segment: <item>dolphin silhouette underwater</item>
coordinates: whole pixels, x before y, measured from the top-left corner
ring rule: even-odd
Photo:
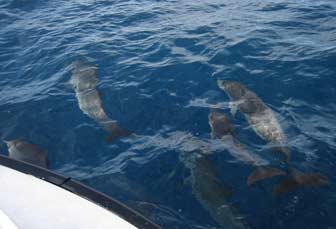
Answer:
[[[73,70],[70,82],[73,87],[75,91],[79,106],[79,107],[83,112],[85,114],[97,122],[108,134],[106,141],[110,142],[116,138],[124,137],[128,136],[132,133],[127,130],[120,127],[117,121],[110,118],[106,113],[103,108],[103,106],[100,93],[96,88],[98,80],[97,77],[97,68],[93,66],[80,61],[76,61],[72,63]]]
[[[190,185],[191,191],[196,200],[209,215],[221,228],[236,229],[245,229],[249,228],[246,221],[239,212],[237,208],[230,202],[231,194],[231,188],[222,181],[219,172],[211,161],[209,157],[211,154],[225,150],[225,148],[219,139],[204,139],[187,132],[177,130],[166,134],[164,137],[157,135],[143,138],[139,141],[134,138],[129,140],[133,141],[134,149],[139,149],[137,145],[138,143],[141,150],[148,149],[152,151],[154,149],[160,151],[164,149],[173,150],[177,152],[178,160],[185,168],[189,170],[190,174],[179,186],[181,187],[187,184]],[[182,176],[174,168],[173,171],[168,175],[170,178],[174,175]],[[142,142],[148,142],[145,144]]]
[[[287,140],[283,130],[274,113],[257,95],[238,82],[233,81],[217,80],[218,86],[230,97],[230,106],[233,117],[238,109],[243,114],[254,131],[258,135],[269,143],[275,145],[272,150],[282,152],[289,169],[289,173],[286,177],[274,190],[275,195],[287,192],[300,187],[310,187],[328,185],[329,182],[327,177],[319,173],[303,173],[292,167],[290,160],[290,152],[289,148],[284,146]],[[249,183],[253,184],[254,182]]]
[[[192,192],[197,200],[209,214],[222,228],[233,229],[245,229],[249,228],[247,223],[243,217],[242,217],[237,208],[232,205],[229,200],[231,196],[231,188],[220,180],[219,173],[213,165],[208,156],[202,152],[197,150],[193,152],[181,152],[179,155],[179,159],[185,167],[190,170],[190,175],[189,180],[191,184]]]
[[[48,163],[47,160],[47,152],[39,148],[35,145],[29,142],[19,139],[15,139],[11,140],[8,140],[4,141],[6,144],[8,148],[9,153],[9,157],[18,160],[33,164],[44,168],[47,168]]]

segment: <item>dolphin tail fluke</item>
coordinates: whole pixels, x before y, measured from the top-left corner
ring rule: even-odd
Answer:
[[[274,190],[274,194],[277,195],[286,193],[302,187],[316,187],[325,186],[329,184],[329,181],[327,177],[319,173],[303,173],[297,170],[293,170],[290,175],[287,176]]]
[[[117,124],[118,123],[114,123],[111,125],[109,125],[107,129],[108,129],[109,134],[106,138],[106,142],[109,143],[118,138],[126,137],[132,134],[133,133],[128,130],[124,129]]]
[[[275,168],[262,166],[258,166],[251,174],[248,178],[247,181],[248,186],[252,185],[258,181],[276,176],[284,175],[287,174],[283,171],[279,169]]]

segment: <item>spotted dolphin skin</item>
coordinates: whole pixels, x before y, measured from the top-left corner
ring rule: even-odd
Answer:
[[[285,161],[289,168],[289,174],[274,190],[275,194],[280,194],[301,187],[312,187],[326,185],[329,183],[328,178],[318,173],[309,173],[305,174],[293,168],[289,161],[290,152],[288,148],[283,146],[286,142],[286,136],[273,111],[254,93],[238,82],[232,81],[218,80],[217,83],[220,89],[226,92],[231,101],[230,105],[233,116],[238,109],[242,113],[243,113],[249,124],[258,135],[270,143],[275,145],[273,149],[283,153],[285,156]]]
[[[26,141],[19,139],[13,139],[15,140],[11,140],[5,141],[7,145],[9,153],[9,157],[14,159],[19,160],[26,162],[45,168],[47,168],[47,152],[40,149],[35,145]]]
[[[96,88],[98,80],[97,79],[97,68],[91,65],[78,61],[72,63],[73,68],[72,75],[70,82],[74,88],[80,109],[88,116],[97,122],[103,129],[109,133],[109,134],[106,140],[109,142],[116,138],[123,137],[127,136],[131,134],[128,130],[121,128],[116,120],[111,119],[106,113],[103,108],[101,97],[99,92]]]
[[[212,133],[212,137],[222,139],[223,144],[227,145],[227,149],[232,155],[236,155],[242,161],[247,164],[251,165],[256,168],[247,179],[247,184],[250,185],[257,181],[272,177],[281,175],[285,175],[286,173],[279,169],[275,168],[267,167],[269,163],[258,155],[252,153],[247,150],[244,146],[234,135],[234,128],[230,121],[223,112],[215,109],[212,109],[208,117],[209,119],[209,124],[211,128]]]
[[[283,130],[276,117],[273,111],[253,92],[249,90],[238,82],[230,81],[218,80],[218,86],[227,93],[231,101],[230,104],[231,109],[231,113],[234,115],[237,109],[242,113],[243,113],[249,124],[258,135],[266,141],[275,145],[274,149],[281,151],[285,156],[285,160],[289,160],[289,150],[283,146],[286,142],[286,137]]]

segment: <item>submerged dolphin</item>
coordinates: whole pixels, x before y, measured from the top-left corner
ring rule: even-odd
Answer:
[[[195,152],[182,152],[179,157],[181,162],[188,168],[190,169],[190,178],[192,191],[196,198],[203,207],[220,226],[227,229],[244,229],[249,228],[237,209],[227,200],[230,198],[231,191],[229,187],[221,182],[218,171],[214,167],[210,160],[206,158],[206,155]]]
[[[242,161],[255,167],[257,167],[248,178],[247,183],[250,185],[259,180],[269,178],[274,176],[285,175],[285,173],[281,170],[276,168],[266,167],[268,162],[264,160],[259,156],[248,151],[240,141],[234,137],[234,129],[229,119],[225,115],[224,113],[214,109],[212,109],[208,117],[209,119],[209,124],[211,128],[213,138],[217,138],[222,139],[223,143],[227,146],[228,151],[232,154],[234,154]]]
[[[245,223],[244,220],[235,207],[229,201],[231,188],[221,182],[219,174],[216,169],[208,158],[209,154],[214,152],[226,150],[220,139],[211,139],[207,140],[195,136],[190,133],[182,131],[174,131],[167,134],[165,134],[163,138],[161,135],[156,135],[138,139],[131,139],[133,150],[147,150],[158,152],[169,150],[169,151],[173,150],[178,152],[179,161],[190,171],[190,178],[185,180],[191,183],[192,193],[203,208],[208,212],[212,219],[218,223],[222,228],[235,229],[244,229],[248,228]],[[169,176],[173,175],[177,171],[173,171]]]
[[[82,62],[77,61],[73,63],[73,67],[72,76],[70,82],[73,85],[79,105],[80,109],[87,115],[101,125],[103,129],[109,133],[109,134],[106,140],[109,142],[116,138],[121,137],[127,136],[131,134],[129,131],[124,129],[119,126],[117,121],[109,118],[103,108],[101,97],[99,92],[96,88],[97,82],[97,71],[96,67],[86,64]]]
[[[254,93],[238,82],[219,80],[217,82],[220,88],[227,93],[231,101],[231,111],[233,116],[238,108],[241,113],[243,113],[248,122],[259,136],[269,142],[277,146],[272,149],[282,152],[285,156],[285,161],[289,167],[290,173],[283,182],[278,185],[274,191],[276,195],[302,186],[319,186],[328,184],[328,178],[318,173],[313,173],[305,174],[295,169],[290,165],[289,160],[290,152],[288,148],[283,146],[286,142],[286,136],[273,111]]]
[[[40,150],[37,146],[25,141],[18,139],[13,139],[15,140],[5,141],[7,145],[9,153],[9,157],[14,159],[19,160],[33,164],[34,164],[41,167],[47,168],[47,155],[46,151]]]

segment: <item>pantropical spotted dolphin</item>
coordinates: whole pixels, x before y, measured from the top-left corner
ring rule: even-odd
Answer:
[[[285,156],[285,160],[288,161],[289,159],[289,149],[283,145],[286,143],[286,137],[273,111],[253,92],[249,90],[238,82],[230,81],[218,80],[218,86],[227,93],[230,99],[230,106],[232,115],[234,116],[237,110],[243,113],[249,124],[253,129],[260,137],[273,145],[273,149],[282,152]]]
[[[101,97],[99,92],[96,88],[97,82],[97,68],[88,64],[78,61],[72,63],[73,68],[72,75],[70,82],[75,90],[80,109],[88,116],[93,119],[102,126],[103,129],[109,133],[109,134],[106,140],[109,142],[116,138],[121,137],[127,136],[131,134],[129,131],[124,129],[119,126],[117,121],[109,118],[103,108]]]
[[[9,157],[14,159],[19,160],[33,164],[34,164],[41,167],[47,168],[47,152],[40,149],[35,145],[23,140],[17,139],[15,139],[13,140],[4,141],[7,145],[9,153]]]
[[[231,195],[231,188],[222,182],[218,172],[206,155],[201,152],[194,151],[196,152],[181,152],[179,157],[181,162],[190,170],[190,179],[192,191],[198,201],[209,214],[222,228],[233,229],[245,229],[249,228],[244,218],[240,215],[238,210],[230,203],[229,199]]]
[[[238,109],[245,117],[250,125],[257,134],[268,142],[274,145],[273,150],[281,152],[285,155],[285,161],[288,165],[289,169],[289,174],[282,183],[279,184],[274,191],[276,195],[299,187],[314,186],[319,186],[328,184],[328,178],[318,173],[311,173],[305,174],[293,168],[289,162],[290,152],[289,148],[284,146],[286,143],[286,137],[283,130],[274,113],[257,95],[238,82],[219,80],[217,81],[219,88],[220,88],[227,93],[231,101],[231,112],[233,116]]]
[[[267,161],[262,159],[259,155],[249,152],[244,146],[234,135],[234,128],[229,120],[224,113],[216,109],[212,109],[208,117],[212,133],[211,134],[213,138],[218,138],[223,140],[223,144],[227,145],[227,150],[232,154],[234,154],[244,162],[251,165],[256,168],[248,178],[246,182],[250,185],[259,180],[281,175],[287,174],[281,170],[276,168],[266,167],[269,163]]]

